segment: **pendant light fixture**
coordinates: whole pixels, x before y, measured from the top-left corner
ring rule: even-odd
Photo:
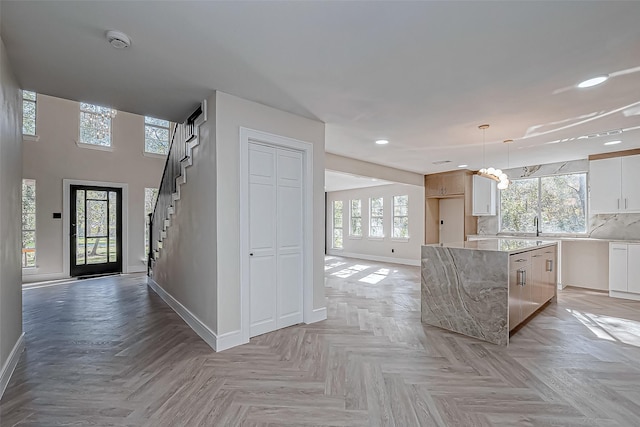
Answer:
[[[501,178],[497,185],[497,189],[503,190],[507,188],[510,183],[510,179],[509,181],[507,174],[503,172],[501,176],[499,177]],[[509,150],[510,144],[514,142],[513,141],[512,139],[508,139],[503,141],[507,146],[507,169],[509,169],[510,165],[510,148]],[[504,175],[504,179],[502,178]]]
[[[491,179],[498,182],[498,188],[502,189],[506,189],[509,184],[508,176],[499,169],[496,169],[492,167],[483,168],[478,171],[478,175]],[[485,155],[486,147],[485,134],[490,125],[488,124],[478,125],[478,128],[483,131],[483,164],[486,164],[486,153]]]

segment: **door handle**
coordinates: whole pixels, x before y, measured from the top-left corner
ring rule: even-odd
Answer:
[[[629,208],[628,207],[628,203],[627,200],[629,199],[625,198],[624,201],[625,199],[625,209]]]
[[[618,197],[617,202],[617,209],[620,209],[620,200]]]

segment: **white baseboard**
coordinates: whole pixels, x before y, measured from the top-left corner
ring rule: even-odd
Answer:
[[[127,274],[136,273],[146,272],[147,270],[146,264],[142,266],[136,265],[132,266],[128,266],[127,273],[126,271]]]
[[[638,301],[640,301],[640,294],[628,293],[627,292],[615,291],[610,290],[609,292],[609,296],[612,297],[626,299]]]
[[[187,324],[199,336],[215,351],[222,351],[246,343],[242,341],[240,330],[226,333],[219,336],[205,325],[205,324],[151,278],[148,278],[147,282],[148,286],[162,298]]]
[[[18,363],[20,356],[23,351],[25,347],[24,337],[24,333],[22,333],[14,346],[0,372],[0,398],[1,398]]]
[[[327,319],[327,308],[325,307],[320,307],[322,308],[314,309],[309,317],[305,322],[307,324],[313,323],[325,320]]]
[[[420,266],[421,262],[419,259],[409,259],[388,257],[372,255],[354,253],[338,251],[328,251],[327,255],[361,259],[366,260],[406,265],[415,266]]]
[[[22,283],[42,282],[55,280],[70,279],[71,277],[67,274],[61,272],[59,273],[32,274],[23,274],[22,279]]]

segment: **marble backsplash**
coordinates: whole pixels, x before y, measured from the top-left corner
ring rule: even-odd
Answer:
[[[640,240],[640,213],[608,214],[588,215],[588,232],[586,237],[619,240]],[[510,169],[506,171],[511,179],[545,176],[588,171],[588,160],[581,160],[530,166]],[[478,216],[477,225],[477,235],[494,235],[498,233],[499,225],[499,216]]]

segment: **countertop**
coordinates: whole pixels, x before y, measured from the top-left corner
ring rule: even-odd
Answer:
[[[558,241],[572,241],[595,242],[600,242],[607,243],[611,242],[620,243],[640,243],[640,240],[628,239],[613,239],[573,236],[561,236],[545,235],[538,238],[549,242]],[[479,239],[506,239],[529,240],[536,240],[536,236],[508,235],[468,235],[468,238]]]
[[[545,240],[531,240],[504,238],[497,238],[488,236],[488,238],[480,240],[473,240],[469,241],[426,245],[425,246],[435,247],[452,248],[500,252],[515,253],[537,248],[557,245],[557,242]]]

